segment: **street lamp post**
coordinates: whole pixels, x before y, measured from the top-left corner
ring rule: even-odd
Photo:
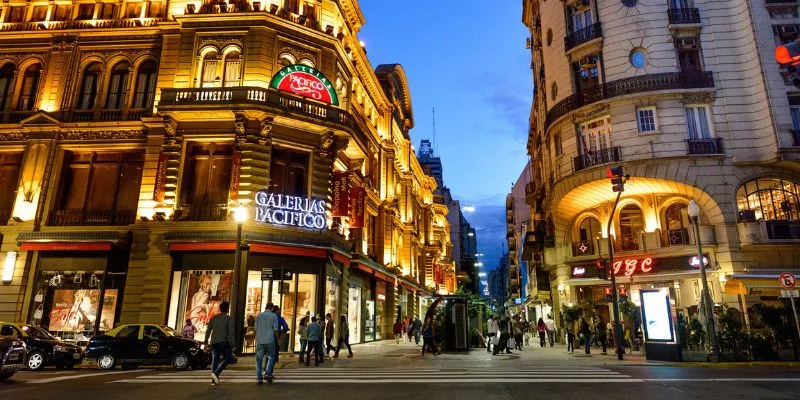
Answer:
[[[687,207],[687,211],[694,227],[695,236],[695,240],[697,244],[697,255],[698,263],[700,268],[703,292],[703,301],[705,304],[705,308],[707,331],[710,337],[711,343],[711,352],[715,360],[719,360],[720,352],[718,339],[716,333],[715,320],[713,310],[713,300],[710,293],[706,276],[706,263],[702,251],[702,247],[700,237],[699,222],[700,208],[698,204],[692,199]]]
[[[246,208],[242,205],[238,205],[234,212],[234,217],[237,227],[235,250],[234,268],[232,277],[231,306],[232,318],[239,318],[239,286],[241,262],[242,234],[243,224],[247,218],[248,214]],[[241,348],[239,341],[241,340],[241,324],[235,321],[236,339],[237,343],[234,343],[234,351],[238,353]]]

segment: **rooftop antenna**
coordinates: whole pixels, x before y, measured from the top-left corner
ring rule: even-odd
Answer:
[[[435,108],[436,107],[432,108],[432,132],[433,146],[432,155],[435,155],[436,150],[437,146],[436,131],[435,112]]]

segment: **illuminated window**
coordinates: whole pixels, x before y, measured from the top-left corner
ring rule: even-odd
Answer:
[[[201,82],[201,87],[215,87],[218,80],[217,69],[218,60],[218,56],[216,52],[211,52],[206,54],[202,61]]]
[[[296,64],[296,60],[295,57],[290,54],[286,53],[284,53],[280,55],[278,62],[281,68],[287,66]]]
[[[602,230],[600,222],[596,218],[592,217],[587,217],[582,220],[579,226],[578,233],[578,239],[583,243],[587,244],[588,247],[591,247],[594,243],[595,239],[602,237]]]
[[[165,14],[165,2],[152,2],[152,1],[148,3],[148,11],[146,16],[150,18],[164,18]]]
[[[789,180],[773,178],[763,178],[750,181],[740,187],[737,191],[737,206],[739,213],[739,220],[747,222],[752,222],[758,220],[790,220],[797,221],[800,217],[800,184]]]
[[[108,89],[105,108],[108,109],[122,109],[125,105],[125,94],[128,82],[128,78],[130,66],[127,62],[122,62],[115,65],[111,73]]]
[[[587,122],[580,125],[580,131],[582,143],[582,149],[584,154],[594,153],[606,150],[611,147],[611,130],[610,117],[605,117]]]
[[[157,74],[157,67],[155,62],[150,60],[143,63],[138,69],[136,78],[133,108],[140,109],[147,109],[152,107],[155,90]]]
[[[23,76],[22,85],[20,89],[20,95],[17,106],[17,109],[21,111],[28,111],[34,109],[39,80],[42,69],[42,65],[37,63],[28,67]]]
[[[77,108],[81,110],[86,110],[93,109],[95,106],[100,75],[101,73],[101,65],[98,63],[94,63],[87,67],[82,78],[78,100]]]
[[[641,209],[636,205],[630,204],[622,208],[619,214],[619,234],[617,240],[617,245],[618,249],[624,251],[639,250],[639,236],[644,230],[644,219]]]
[[[15,66],[9,63],[0,68],[0,111],[4,111],[9,102],[9,96],[12,90],[11,86],[12,86],[14,78],[15,72]]]
[[[223,86],[227,87],[240,86],[241,66],[241,59],[239,51],[235,51],[225,55],[224,71],[223,75],[224,77]]]
[[[231,178],[233,148],[232,144],[202,143],[193,143],[187,147],[186,161],[181,188],[182,188],[182,200],[184,204],[213,206],[220,205],[227,205],[229,197],[229,189]]]
[[[270,170],[270,181],[269,188],[271,192],[296,196],[308,196],[308,183],[309,153],[280,148],[273,148],[272,152]]]
[[[689,244],[688,227],[689,229],[689,219],[687,207],[687,204],[683,203],[674,203],[666,208],[663,217],[663,228],[666,239],[664,242],[671,246],[678,245],[685,245]]]
[[[141,15],[143,2],[128,2],[125,7],[125,18],[139,18]]]
[[[20,167],[22,158],[22,153],[1,152],[0,155],[0,220],[6,221],[10,218],[18,188]]]

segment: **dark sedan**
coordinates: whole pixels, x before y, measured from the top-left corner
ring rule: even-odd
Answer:
[[[25,358],[25,346],[23,342],[17,339],[5,336],[0,336],[0,381],[6,380],[16,373],[20,369],[22,368]]]
[[[64,342],[55,337],[45,330],[39,327],[27,324],[21,324],[4,322],[0,322],[1,329],[7,335],[21,340],[26,344],[27,350],[27,356],[25,360],[25,365],[28,369],[37,371],[43,369],[48,365],[54,365],[59,369],[70,369],[83,361],[83,350],[78,346]]]
[[[197,369],[205,369],[208,365],[210,360],[209,353],[205,351],[205,346],[196,341],[184,338],[169,327],[145,324],[130,324],[120,326],[103,335],[91,338],[86,348],[86,357],[97,362],[98,368],[106,370],[112,369],[118,364],[125,368],[133,368],[143,364],[150,364],[169,365],[179,370],[184,370],[190,367]]]

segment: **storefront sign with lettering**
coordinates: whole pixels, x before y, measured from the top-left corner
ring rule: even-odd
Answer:
[[[626,276],[632,276],[637,270],[642,273],[648,273],[652,270],[653,258],[646,258],[641,260],[635,259],[616,260],[613,264],[613,271],[616,276],[622,273]]]
[[[339,105],[337,93],[333,85],[322,73],[311,67],[300,64],[293,64],[285,67],[278,71],[271,81],[270,87],[278,90],[295,94],[333,105]]]
[[[350,217],[350,228],[362,228],[364,224],[365,215],[364,211],[366,192],[365,188],[355,187],[350,189],[349,193],[350,203],[349,215]]]
[[[345,172],[333,172],[332,193],[332,202],[331,213],[333,217],[345,217],[349,216],[349,203],[350,199],[349,192],[349,173]]]
[[[307,228],[322,229],[326,227],[326,202],[323,200],[306,198],[302,197],[270,193],[266,191],[261,191],[256,193],[255,200],[256,206],[255,221],[258,222],[292,226]]]
[[[155,182],[154,183],[153,200],[159,204],[164,202],[166,191],[166,182],[167,166],[168,158],[166,153],[162,151],[159,155],[156,172]]]

